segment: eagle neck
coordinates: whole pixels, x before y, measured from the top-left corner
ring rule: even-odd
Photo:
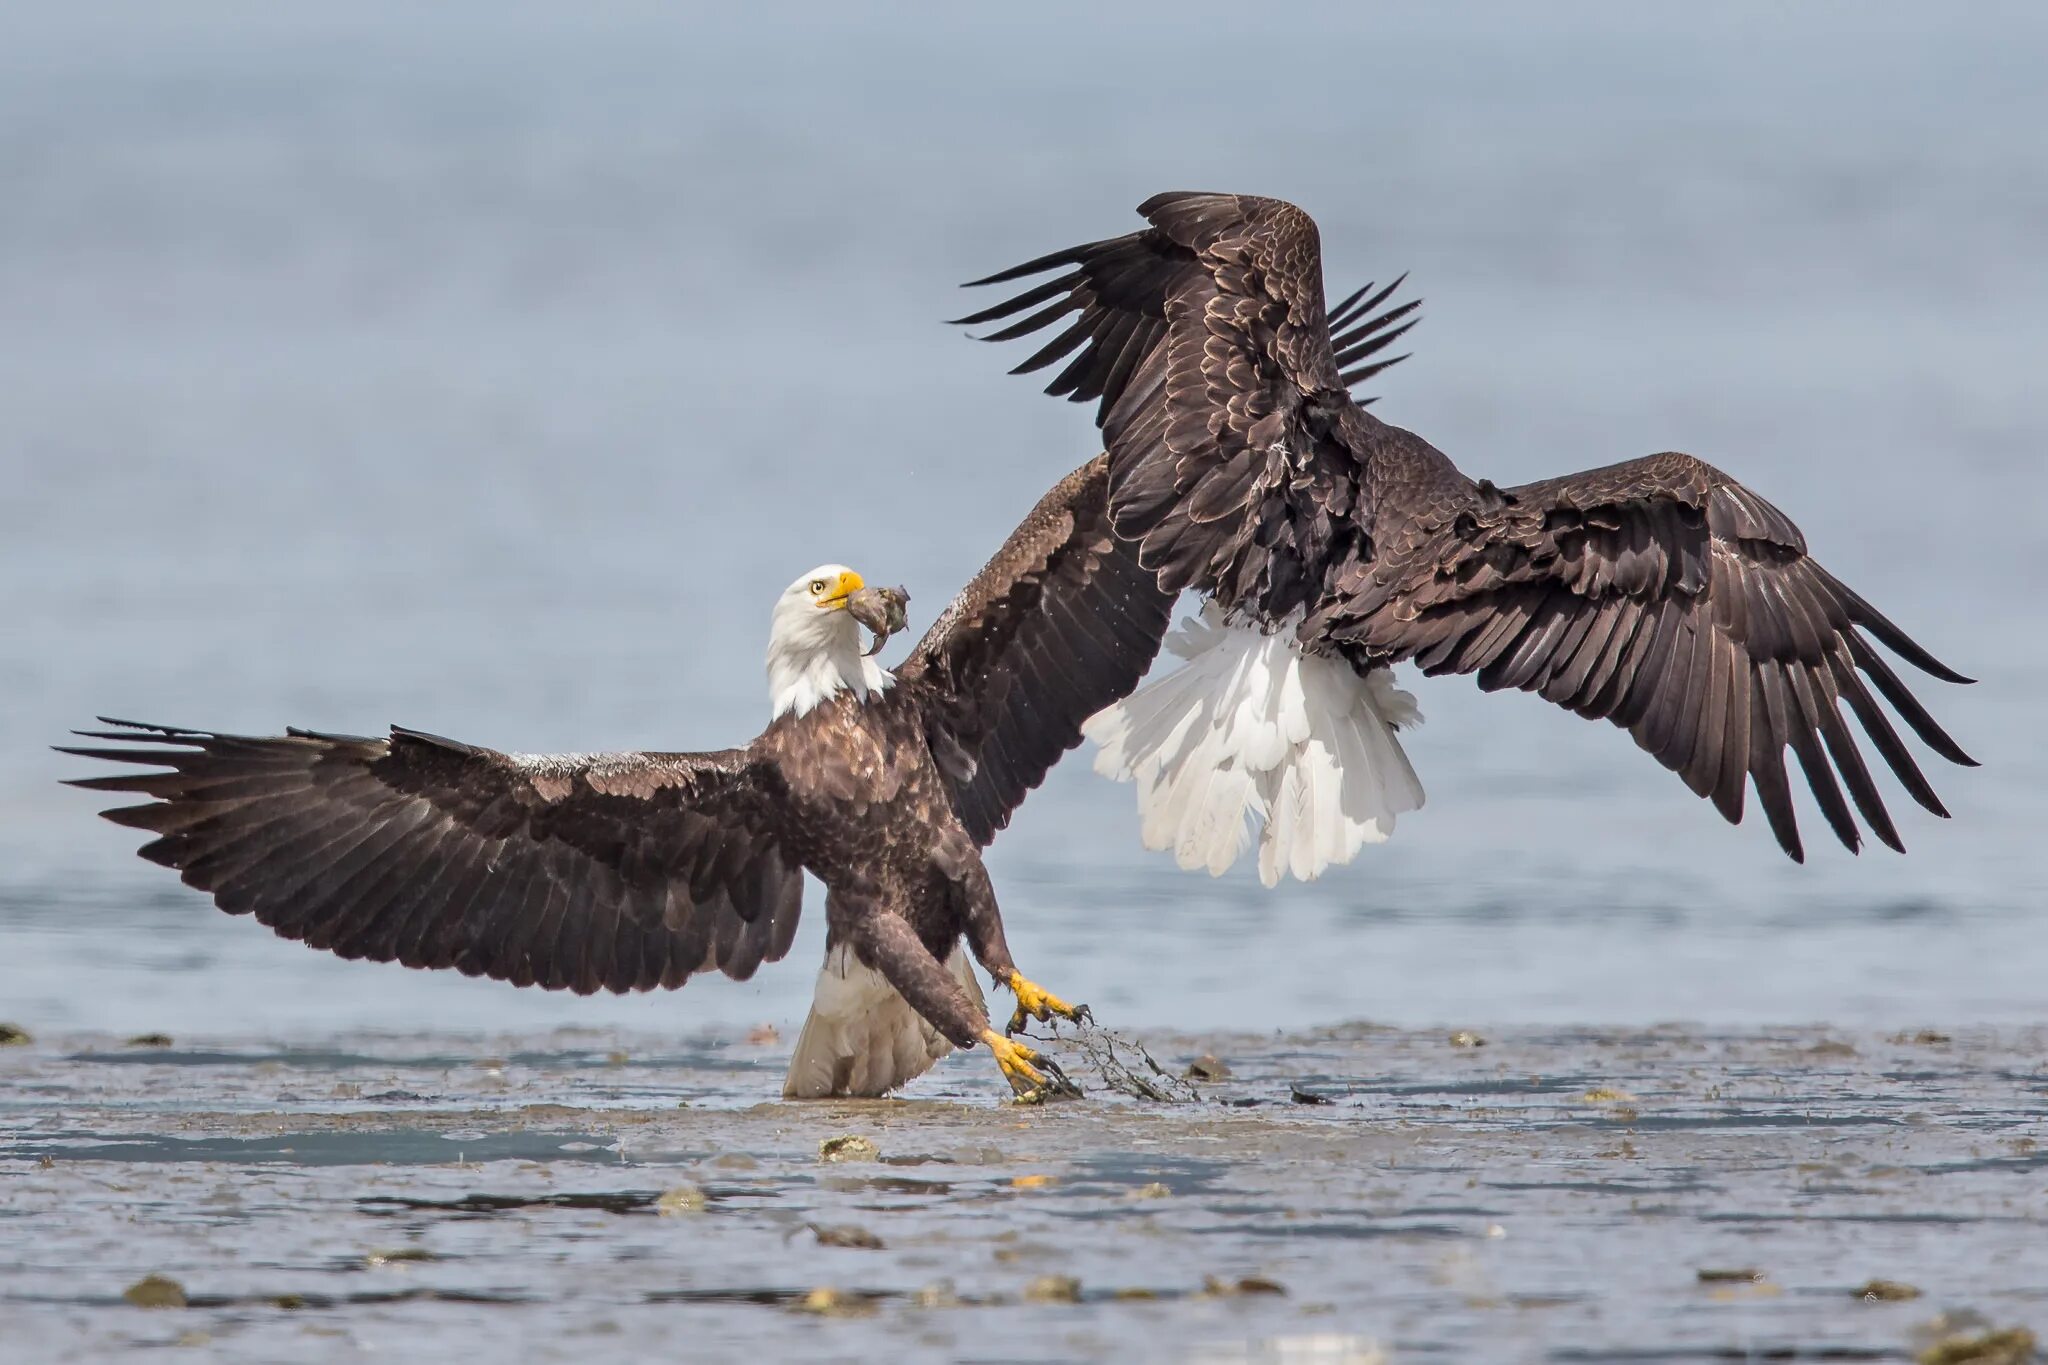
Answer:
[[[886,689],[894,679],[872,659],[862,656],[857,635],[843,639],[796,643],[772,640],[766,660],[773,719],[787,714],[804,715],[842,690],[851,691],[862,703]]]

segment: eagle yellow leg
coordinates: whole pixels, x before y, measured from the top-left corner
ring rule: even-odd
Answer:
[[[1077,1022],[1093,1019],[1087,1005],[1073,1006],[1024,977],[1021,973],[1013,970],[1007,982],[1017,998],[1018,1004],[1006,1028],[1006,1033],[1014,1034],[1024,1028],[1028,1018],[1047,1023],[1056,1015]]]

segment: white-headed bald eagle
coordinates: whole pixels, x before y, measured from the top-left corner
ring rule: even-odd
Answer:
[[[993,1029],[960,943],[1018,1000],[1011,1026],[1078,1011],[1023,977],[1012,960],[981,852],[1062,753],[1079,742],[1082,719],[1128,693],[1152,661],[1169,620],[1170,598],[1109,533],[1105,460],[1097,457],[1048,493],[891,676],[862,654],[852,602],[861,577],[835,564],[802,576],[775,602],[768,659],[773,720],[747,747],[709,753],[507,754],[396,727],[386,739],[297,731],[264,738],[108,721],[113,730],[79,732],[114,747],[66,747],[66,753],[148,767],[72,784],[151,798],[103,814],[157,836],[139,850],[230,911],[332,953],[583,992],[672,988],[713,967],[742,980],[790,948],[807,869],[827,884],[827,959],[784,1086],[790,1097],[885,1094],[954,1048],[986,1044],[1020,1093],[1046,1085],[1038,1054]]]
[[[1516,688],[1619,727],[1733,823],[1751,783],[1779,844],[1795,861],[1804,858],[1783,759],[1789,746],[1832,830],[1851,852],[1861,845],[1857,816],[1890,848],[1903,845],[1842,711],[1845,705],[1908,793],[1934,815],[1948,814],[1872,694],[1874,689],[1939,756],[1973,766],[1872,646],[1874,640],[1936,678],[1967,683],[1811,558],[1797,526],[1764,499],[1702,460],[1674,452],[1507,489],[1469,478],[1420,437],[1376,419],[1346,392],[1385,337],[1382,318],[1359,322],[1351,301],[1326,314],[1318,229],[1303,211],[1279,200],[1227,194],[1163,193],[1139,206],[1150,228],[1044,256],[975,284],[1056,274],[961,323],[1006,322],[990,341],[1061,328],[1017,373],[1070,358],[1047,391],[1098,404],[1110,465],[1110,524],[1164,591],[1197,590],[1209,600],[1203,617],[1169,643],[1187,663],[1089,722],[1102,772],[1137,781],[1147,845],[1175,850],[1183,867],[1228,868],[1257,825],[1262,879],[1311,878],[1385,835],[1424,795],[1394,732],[1416,718],[1412,698],[1392,686],[1389,666],[1409,659],[1426,674],[1472,673],[1485,690]]]

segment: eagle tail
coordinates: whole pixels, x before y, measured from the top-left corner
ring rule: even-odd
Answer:
[[[878,971],[859,962],[847,944],[830,946],[817,981],[812,1008],[797,1039],[784,1085],[784,1098],[879,1097],[921,1075],[954,1049],[951,1043],[911,1007]],[[946,964],[979,1008],[984,998],[963,946],[956,945]]]
[[[1425,796],[1395,731],[1421,720],[1411,695],[1395,688],[1386,668],[1359,674],[1342,660],[1302,655],[1290,630],[1271,632],[1231,622],[1210,602],[1199,620],[1188,619],[1166,644],[1184,664],[1086,721],[1082,732],[1099,746],[1094,768],[1114,780],[1136,782],[1145,847],[1173,851],[1180,866],[1221,875],[1257,836],[1261,880],[1270,887],[1287,875],[1308,882],[1332,864],[1347,862],[1366,844],[1386,841],[1399,813],[1420,808]]]

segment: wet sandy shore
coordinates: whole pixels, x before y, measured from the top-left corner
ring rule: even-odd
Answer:
[[[159,1346],[186,1358],[604,1360],[1913,1360],[1936,1331],[2048,1326],[2048,1030],[1907,1033],[1483,1030],[1484,1040],[1359,1027],[1277,1036],[1150,1036],[1151,1051],[1173,1072],[1210,1053],[1229,1068],[1191,1103],[1149,1103],[1110,1091],[1071,1040],[1056,1045],[1090,1098],[1036,1108],[1012,1105],[984,1055],[952,1058],[905,1101],[798,1105],[777,1102],[783,1042],[565,1032],[535,1037],[343,1037],[315,1050],[220,1038],[150,1046],[107,1037],[49,1036],[0,1050],[0,1306],[10,1361],[129,1357]],[[152,1273],[175,1281],[184,1307],[144,1310],[122,1296]]]

